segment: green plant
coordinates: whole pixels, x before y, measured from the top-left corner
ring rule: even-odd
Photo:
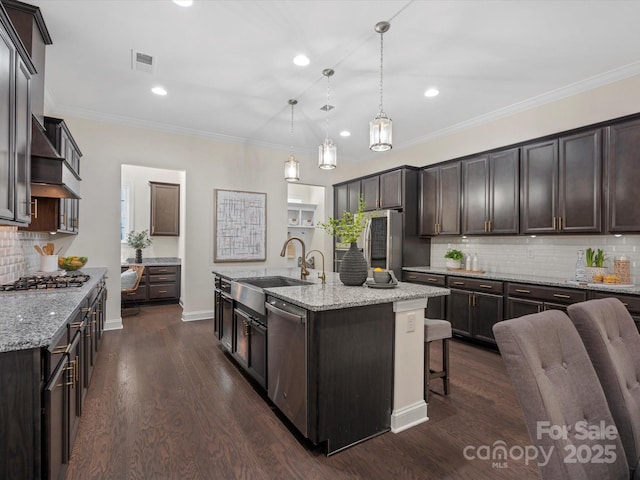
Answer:
[[[127,244],[134,249],[139,250],[146,248],[152,244],[152,239],[148,235],[148,231],[146,229],[138,233],[134,231],[130,231],[127,235]]]
[[[447,258],[455,260],[460,260],[464,258],[464,255],[460,250],[452,249],[450,250],[449,250],[445,253],[444,258]]]
[[[595,250],[591,248],[586,248],[585,260],[588,267],[594,267],[603,268],[606,257],[602,249]]]
[[[320,222],[316,226],[336,238],[340,246],[357,242],[366,226],[369,215],[364,212],[366,205],[363,197],[361,196],[358,203],[358,208],[355,213],[345,212],[341,218],[337,219],[329,217],[328,222],[324,223]]]

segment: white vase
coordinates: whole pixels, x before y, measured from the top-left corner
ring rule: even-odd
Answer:
[[[462,261],[449,258],[446,258],[446,268],[451,269],[460,269],[461,267],[461,262]]]

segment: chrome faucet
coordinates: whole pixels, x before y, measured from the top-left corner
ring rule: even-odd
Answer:
[[[289,238],[285,241],[280,254],[281,258],[285,256],[287,246],[291,241],[296,240],[300,242],[302,249],[301,273],[300,277],[302,280],[306,279],[309,274],[305,264],[306,254],[306,247],[303,240],[298,237],[294,236]]]
[[[326,283],[325,266],[325,259],[324,254],[319,250],[315,249],[308,252],[307,255],[311,254],[312,252],[316,252],[320,254],[322,259],[322,273],[318,273],[318,278],[319,278],[323,281],[320,283],[324,284]]]

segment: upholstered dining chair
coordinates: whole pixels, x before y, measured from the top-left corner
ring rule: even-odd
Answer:
[[[640,335],[633,319],[622,302],[616,298],[605,298],[578,303],[569,306],[568,313],[582,339],[603,388],[613,418],[617,426],[629,466],[634,474],[640,478]]]
[[[624,451],[619,436],[610,433],[615,426],[600,383],[579,335],[568,316],[560,310],[551,310],[496,323],[493,327],[493,332],[522,409],[531,441],[539,453],[537,459],[541,477],[546,480],[572,480],[629,479],[629,471]],[[609,433],[585,435],[584,430],[591,432],[592,427]],[[607,462],[602,461],[604,457],[598,458],[598,453],[607,452]],[[549,454],[545,462],[542,453]]]
[[[137,315],[140,311],[140,307],[136,300],[135,296],[141,281],[144,270],[144,265],[136,264],[131,264],[126,271],[121,273],[121,316]],[[129,304],[133,304],[133,310],[124,310]],[[131,273],[135,271],[135,275]]]

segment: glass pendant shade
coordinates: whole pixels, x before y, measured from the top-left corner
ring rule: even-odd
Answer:
[[[288,160],[284,162],[285,169],[284,167],[285,179],[288,182],[299,182],[299,162],[295,158],[294,154],[290,154]]]
[[[323,144],[319,146],[319,168],[322,169],[328,170],[336,168],[337,160],[337,147],[330,138],[326,138],[323,143]]]
[[[392,148],[392,120],[383,112],[379,112],[370,123],[370,149],[377,152],[387,151]]]

